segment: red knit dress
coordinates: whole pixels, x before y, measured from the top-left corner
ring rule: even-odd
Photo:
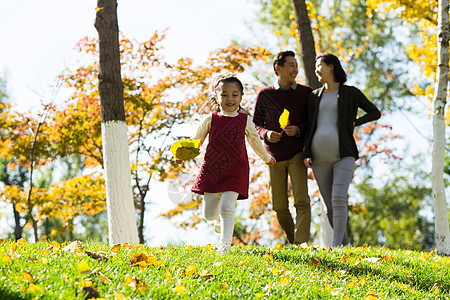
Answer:
[[[209,134],[209,142],[207,146],[202,167],[191,190],[192,192],[203,195],[205,192],[210,193],[216,193],[228,191],[233,191],[239,193],[238,199],[248,199],[249,177],[249,165],[245,142],[245,131],[248,115],[240,112],[237,117],[229,117],[213,112],[211,119],[211,128]]]

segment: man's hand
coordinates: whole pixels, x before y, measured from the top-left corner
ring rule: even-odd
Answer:
[[[285,131],[288,136],[295,136],[299,133],[298,131],[298,127],[294,125],[289,125],[285,127],[283,127],[284,133]]]
[[[280,141],[282,136],[282,133],[274,132],[276,131],[268,131],[266,135],[267,142],[268,141],[272,143],[276,143]]]

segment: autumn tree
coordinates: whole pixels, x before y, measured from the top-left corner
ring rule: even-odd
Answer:
[[[26,176],[27,172],[26,168],[22,167],[16,168],[15,172],[8,168],[8,160],[4,157],[0,157],[0,180],[4,185],[9,186],[14,184],[19,185],[23,187],[26,181]],[[14,237],[16,241],[22,238],[23,226],[21,223],[22,218],[16,208],[15,202],[13,200],[11,203],[15,226],[14,227]],[[2,106],[0,112],[3,112],[3,105],[8,98],[7,91],[7,83],[6,79],[0,78],[0,103]]]
[[[183,170],[174,161],[169,149],[172,142],[179,138],[175,136],[180,126],[190,123],[199,117],[198,112],[206,100],[209,82],[218,75],[227,72],[240,73],[255,60],[267,59],[269,53],[261,48],[245,48],[233,46],[211,52],[210,57],[202,64],[196,66],[190,58],[181,58],[174,63],[170,63],[165,59],[161,44],[167,34],[165,32],[155,32],[147,41],[139,42],[128,39],[122,34],[120,40],[120,52],[122,64],[122,80],[124,87],[125,113],[128,129],[133,193],[138,219],[138,234],[140,243],[144,243],[144,221],[146,208],[151,200],[147,196],[151,186],[151,180],[164,180],[175,177],[181,172],[195,172],[191,168],[197,168],[195,163],[187,164]],[[80,154],[86,167],[94,169],[103,164],[102,146],[102,136],[100,132],[100,125],[97,82],[98,64],[95,58],[98,53],[98,43],[96,39],[85,38],[80,41],[77,48],[82,54],[84,63],[74,70],[67,70],[61,77],[67,84],[72,93],[63,109],[56,111],[52,128],[58,128],[51,133],[55,138],[54,146],[62,157],[74,152]],[[249,95],[252,88],[249,84]]]

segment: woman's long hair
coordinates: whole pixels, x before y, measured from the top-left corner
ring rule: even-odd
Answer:
[[[347,77],[346,73],[341,65],[340,61],[339,60],[335,55],[331,54],[321,54],[316,57],[316,61],[322,60],[322,61],[328,65],[332,64],[334,67],[334,77],[335,81],[340,83],[343,84],[347,81]]]

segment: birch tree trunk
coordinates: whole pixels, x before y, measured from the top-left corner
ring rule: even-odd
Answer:
[[[117,0],[98,0],[95,27],[99,34],[99,89],[101,109],[102,142],[106,187],[106,193],[108,220],[109,238],[110,245],[125,243],[138,244],[138,237],[131,182],[131,169],[130,165],[126,122],[125,117],[123,91],[123,86],[121,78],[121,71],[119,45],[119,38],[117,14]]]
[[[295,19],[299,36],[300,50],[301,54],[300,55],[301,61],[304,71],[307,85],[314,89],[318,88],[322,85],[318,80],[315,74],[315,61],[316,55],[314,38],[311,27],[311,22],[309,18],[305,0],[292,0],[293,7],[295,15]],[[332,247],[333,230],[327,216],[326,212],[327,210],[323,200],[320,200],[321,219],[320,228],[320,247]]]
[[[432,184],[432,191],[434,203],[435,223],[435,242],[438,253],[450,255],[450,234],[447,210],[443,173],[445,158],[445,109],[448,85],[449,67],[449,0],[439,0],[438,17],[438,54],[437,86],[433,103],[433,137],[434,135],[432,154],[432,168],[431,172]]]

